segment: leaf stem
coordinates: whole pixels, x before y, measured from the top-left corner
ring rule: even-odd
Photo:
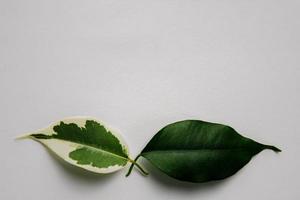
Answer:
[[[143,175],[148,175],[149,173],[145,170],[142,168],[142,166],[137,163],[137,161],[140,156],[139,154],[134,160],[133,160],[129,158],[129,161],[132,163],[126,175],[127,178],[131,173],[132,169],[133,169],[134,165],[138,168]]]

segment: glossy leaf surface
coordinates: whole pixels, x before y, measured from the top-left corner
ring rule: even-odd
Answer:
[[[234,174],[249,162],[253,156],[265,149],[271,149],[277,152],[281,151],[274,146],[264,145],[242,136],[229,126],[196,120],[185,120],[168,125],[159,131],[144,148],[140,155],[148,160],[159,169],[171,177],[184,181],[195,182],[205,182],[215,180],[223,179]]]

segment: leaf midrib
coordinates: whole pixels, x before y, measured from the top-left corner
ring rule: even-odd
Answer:
[[[169,150],[170,149],[166,150],[156,150],[143,152],[140,154],[153,153],[160,153],[177,152],[188,152],[205,151],[221,151],[238,150],[243,150],[248,148],[218,148],[214,149],[210,148],[204,148],[202,149],[181,149],[171,150],[173,149]]]
[[[48,139],[60,140],[65,141],[76,144],[82,145],[94,150],[106,153],[107,154],[109,154],[116,157],[129,161],[129,158],[123,157],[120,155],[107,151],[106,151],[102,149],[97,148],[93,146],[78,142],[74,142],[69,140],[65,140],[60,138],[50,138]],[[121,143],[120,145],[122,146]]]

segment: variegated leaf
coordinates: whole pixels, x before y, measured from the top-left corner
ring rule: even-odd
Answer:
[[[128,147],[124,141],[117,132],[98,120],[88,117],[74,117],[70,118],[67,118],[53,124],[46,128],[25,136],[22,138],[31,138],[43,144],[52,151],[64,160],[71,164],[96,173],[110,173],[121,169],[129,162],[133,162],[128,155]]]

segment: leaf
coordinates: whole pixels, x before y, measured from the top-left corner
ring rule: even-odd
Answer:
[[[236,132],[233,128],[224,125],[196,120],[185,120],[168,125],[159,131],[151,140],[142,151],[140,155],[135,160],[141,156],[147,159],[155,166],[168,175],[178,180],[192,182],[205,182],[215,180],[223,179],[234,174],[249,162],[253,156],[265,149],[271,149],[276,152],[280,151],[277,147],[261,144],[250,139],[242,136]],[[132,166],[127,175],[131,173]]]
[[[71,164],[96,173],[110,173],[121,169],[129,162],[135,163],[129,158],[127,146],[118,133],[94,118],[84,117],[75,117],[62,120],[46,128],[24,137],[31,138],[43,144],[52,151],[64,160]]]

